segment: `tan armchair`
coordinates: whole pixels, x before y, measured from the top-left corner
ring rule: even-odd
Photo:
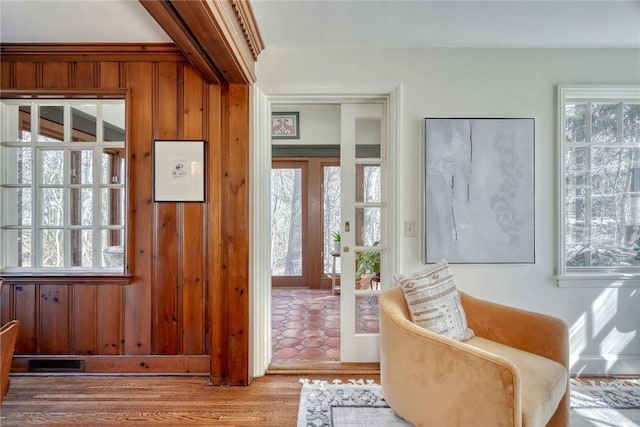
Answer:
[[[393,288],[382,292],[380,303],[381,384],[386,401],[397,414],[417,426],[569,426],[568,330],[564,322],[555,318],[480,300],[459,292],[469,327],[474,330],[476,336],[468,341],[460,342],[437,334],[411,323],[401,288]]]

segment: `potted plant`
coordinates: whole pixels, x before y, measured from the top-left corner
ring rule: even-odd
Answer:
[[[373,288],[373,282],[380,282],[380,266],[381,252],[377,251],[365,251],[356,253],[356,277],[360,285],[365,287]],[[380,242],[376,241],[373,246],[378,246]]]
[[[332,252],[335,253],[340,253],[341,247],[341,236],[340,231],[335,231],[331,233],[331,235],[333,239],[333,247]]]

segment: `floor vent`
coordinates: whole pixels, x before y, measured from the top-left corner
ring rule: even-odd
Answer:
[[[28,372],[85,372],[85,367],[84,360],[70,359],[54,359],[48,360],[44,359],[28,360]]]

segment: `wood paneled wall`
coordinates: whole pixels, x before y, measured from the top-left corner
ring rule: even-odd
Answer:
[[[165,52],[124,56],[119,60],[111,56],[105,60],[98,55],[66,55],[60,59],[3,55],[0,73],[1,89],[51,89],[127,89],[128,208],[127,239],[128,270],[133,276],[131,284],[58,282],[52,283],[5,281],[0,305],[2,322],[15,318],[22,322],[15,365],[19,370],[32,356],[69,355],[79,356],[98,372],[210,372],[213,384],[248,384],[248,213],[249,85],[209,85],[176,49],[167,47]],[[206,203],[154,203],[152,199],[152,143],[154,139],[202,139],[206,140],[207,198]]]

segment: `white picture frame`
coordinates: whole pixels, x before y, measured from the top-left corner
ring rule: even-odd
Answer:
[[[153,145],[153,202],[205,202],[205,164],[204,160],[205,140],[154,140]]]
[[[424,127],[424,262],[435,263],[444,259],[451,263],[535,263],[535,118],[425,118]]]

